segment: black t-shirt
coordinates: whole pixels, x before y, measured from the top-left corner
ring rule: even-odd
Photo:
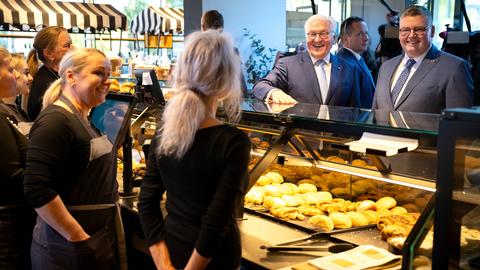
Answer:
[[[33,121],[36,119],[40,112],[42,107],[42,102],[44,94],[51,84],[59,78],[58,73],[50,69],[45,66],[39,68],[37,73],[33,79],[28,99],[27,107],[27,111],[29,118]]]
[[[248,183],[248,166],[251,144],[246,134],[232,126],[226,125],[221,125],[198,130],[196,134],[192,146],[180,160],[169,157],[156,155],[157,139],[153,142],[148,160],[147,171],[142,183],[139,205],[140,216],[147,241],[151,245],[165,239],[175,268],[184,268],[194,248],[204,257],[213,257],[207,269],[233,269],[239,266],[241,251],[239,233],[235,218]],[[168,214],[164,222],[160,208],[160,201],[165,190],[167,193],[166,207]]]
[[[4,111],[0,109],[0,134],[2,134],[0,142],[0,148],[2,153],[0,155],[0,205],[11,205],[25,203],[25,200],[23,192],[23,179],[27,146],[27,140],[25,136],[21,134],[19,130],[10,122],[9,117]]]

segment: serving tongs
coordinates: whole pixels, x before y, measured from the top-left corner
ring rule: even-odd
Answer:
[[[359,226],[350,228],[333,230],[334,231],[323,232],[319,232],[312,234],[308,236],[279,243],[272,245],[263,245],[259,248],[265,249],[269,251],[326,251],[334,253],[345,251],[356,247],[352,244],[348,243],[340,243],[328,244],[331,243],[329,237],[335,234],[338,234],[361,230],[372,227],[372,225],[368,225],[366,226]],[[323,243],[327,245],[307,245],[312,243],[319,244]],[[302,245],[297,245],[302,243]]]

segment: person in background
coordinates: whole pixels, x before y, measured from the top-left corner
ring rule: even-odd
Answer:
[[[1,152],[0,159],[0,183],[1,187],[0,196],[0,269],[30,269],[30,248],[31,238],[35,217],[33,209],[28,204],[23,193],[23,182],[25,163],[27,148],[27,139],[19,130],[12,115],[4,107],[0,107],[0,132],[1,136],[0,145]],[[0,98],[7,98],[15,95],[16,91],[16,83],[14,71],[11,63],[12,59],[8,51],[0,46]]]
[[[39,215],[34,231],[31,251],[33,269],[119,269],[119,255],[122,251],[118,247],[116,226],[119,226],[116,203],[118,197],[116,175],[116,152],[106,135],[102,135],[92,127],[88,119],[89,110],[104,102],[110,85],[110,62],[101,51],[91,48],[71,50],[63,58],[59,66],[59,78],[48,89],[43,98],[43,109],[31,129],[24,182],[24,193]]]
[[[224,21],[223,16],[219,11],[215,10],[209,10],[204,13],[201,18],[201,30],[204,31],[211,29],[212,30],[216,30],[220,32],[223,32],[224,25]],[[245,98],[248,94],[247,87],[242,69],[239,69],[239,75],[241,84],[241,88]],[[240,63],[240,68],[242,67],[241,60],[238,49],[235,46],[234,50],[237,58]]]
[[[305,34],[307,42],[307,51],[291,56],[280,58],[274,68],[267,76],[256,83],[253,89],[255,97],[266,102],[288,104],[299,102],[326,105],[360,107],[368,107],[372,100],[361,96],[359,81],[360,72],[356,66],[330,53],[331,48],[335,41],[336,21],[331,17],[320,15],[313,15],[305,22]]]
[[[185,49],[181,55],[174,71],[173,80],[178,92],[169,100],[163,113],[161,124],[154,137],[147,165],[147,171],[142,183],[138,206],[142,225],[151,254],[158,269],[239,269],[241,256],[241,244],[238,226],[235,218],[248,184],[248,167],[251,145],[247,135],[239,129],[223,123],[216,117],[217,104],[221,99],[227,115],[233,120],[238,120],[240,103],[242,94],[238,77],[238,65],[231,40],[217,31],[209,30],[203,32],[195,32],[188,36]],[[160,208],[163,192],[167,192],[166,207],[168,214],[164,219]]]
[[[445,108],[471,106],[473,101],[473,82],[468,63],[462,59],[448,53],[439,50],[431,43],[435,33],[435,27],[432,23],[432,17],[428,10],[419,6],[413,6],[406,9],[401,15],[399,37],[404,53],[385,62],[380,69],[373,104],[373,109],[389,111],[403,111],[439,114]]]
[[[342,22],[341,27],[340,36],[343,46],[337,53],[338,57],[352,64],[357,66],[360,71],[361,75],[359,83],[360,83],[360,91],[363,99],[372,101],[375,88],[374,81],[370,71],[361,55],[368,50],[368,43],[369,39],[367,26],[365,22],[362,18],[353,16],[348,18]],[[372,104],[364,104],[370,107]]]
[[[376,48],[375,53],[377,60],[377,64],[379,68],[383,62],[396,56],[402,54],[402,48],[399,41],[398,36],[398,17],[397,13],[389,13],[385,15],[386,23],[387,24],[383,24],[378,27],[378,33],[380,36],[380,40]]]
[[[42,108],[42,99],[45,92],[52,83],[59,78],[58,72],[59,68],[59,64],[65,54],[72,46],[72,41],[66,29],[58,26],[52,26],[44,28],[37,33],[34,39],[33,48],[29,53],[27,57],[27,61],[30,72],[33,78],[32,85],[28,99],[27,108],[28,117],[33,121],[36,119]],[[39,60],[44,65],[40,66]]]
[[[8,97],[3,98],[0,104],[5,110],[9,111],[14,118],[17,123],[24,122],[30,122],[27,114],[16,102],[16,98],[20,95],[24,97],[28,96],[32,80],[32,77],[29,72],[28,66],[23,56],[17,54],[13,54],[11,63],[14,70],[16,81],[16,91],[15,95]]]

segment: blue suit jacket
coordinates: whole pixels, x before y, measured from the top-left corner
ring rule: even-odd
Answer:
[[[370,108],[371,101],[363,101],[361,97],[359,83],[360,72],[357,67],[333,55],[330,56],[332,66],[331,70],[329,90],[326,98],[321,96],[320,88],[315,70],[308,51],[292,56],[285,57],[280,59],[275,67],[267,76],[256,83],[253,89],[254,96],[260,100],[264,100],[268,92],[274,88],[279,88],[299,102],[329,105],[359,107]]]
[[[433,45],[424,59],[408,82],[396,106],[392,102],[390,93],[393,76],[404,55],[401,55],[391,59],[382,64],[379,74],[373,104],[373,109],[378,109],[388,111],[396,110],[439,114],[444,108],[457,107],[468,107],[472,105],[473,101],[473,82],[471,73],[467,62],[462,59],[448,53],[439,50]]]
[[[352,52],[347,49],[341,48],[336,55],[340,58],[356,66],[361,73],[359,78],[360,90],[362,101],[362,103],[367,105],[368,108],[372,101],[373,101],[373,97],[375,89],[374,81],[370,71],[366,65],[367,64],[361,64],[360,62]]]

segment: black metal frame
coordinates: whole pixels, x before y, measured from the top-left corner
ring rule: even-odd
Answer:
[[[438,141],[438,162],[436,195],[435,212],[434,243],[433,250],[433,269],[445,269],[458,268],[460,260],[460,247],[461,223],[462,217],[477,205],[453,199],[453,192],[457,190],[462,190],[464,186],[463,170],[457,170],[454,168],[465,168],[464,163],[465,151],[456,151],[455,147],[458,138],[473,139],[480,138],[480,114],[478,110],[453,109],[447,110],[442,113],[443,118],[440,122],[440,135]]]

